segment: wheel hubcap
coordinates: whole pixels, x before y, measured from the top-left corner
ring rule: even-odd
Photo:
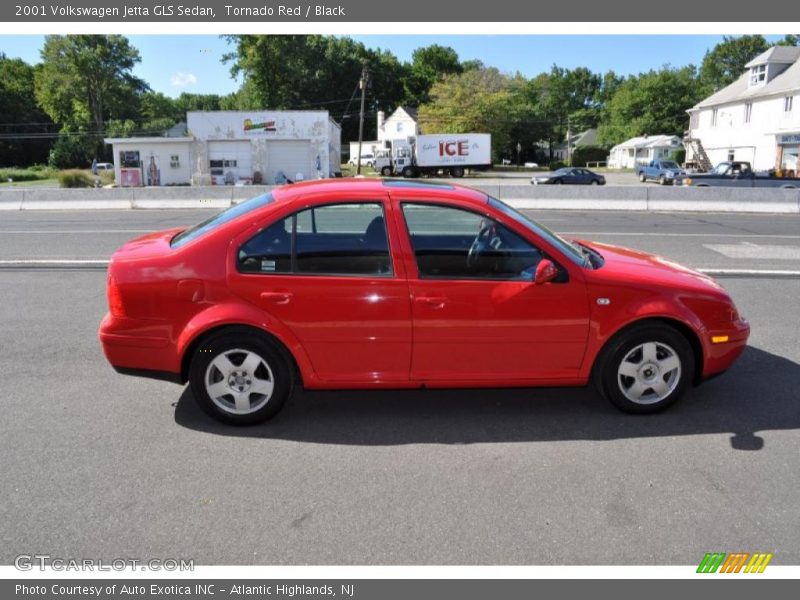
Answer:
[[[227,412],[234,414],[249,414],[262,408],[271,398],[274,388],[274,379],[272,371],[265,359],[251,350],[233,349],[218,354],[211,362],[206,370],[204,382],[207,393],[216,406]]]
[[[681,372],[681,363],[677,352],[670,346],[661,342],[648,342],[639,345],[630,350],[620,363],[617,377],[619,388],[627,399],[638,404],[650,404],[664,400],[673,393],[680,380]]]

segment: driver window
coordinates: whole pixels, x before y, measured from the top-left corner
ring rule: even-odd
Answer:
[[[439,205],[403,203],[402,207],[420,278],[468,279],[532,280],[538,263],[542,257],[542,253],[527,241],[495,220],[473,212]]]

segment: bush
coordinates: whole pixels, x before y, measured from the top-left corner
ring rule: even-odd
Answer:
[[[566,166],[566,162],[556,160],[550,163],[549,167],[551,170],[555,170],[563,168]]]
[[[100,181],[103,186],[112,185],[115,183],[115,171],[102,171],[104,172],[99,172],[98,176]]]
[[[10,168],[0,169],[0,181],[5,182],[10,179],[16,182],[21,182],[34,181],[48,178],[45,176],[43,177],[40,172],[35,171],[32,169]]]
[[[59,169],[68,169],[78,167],[86,167],[90,165],[95,154],[96,150],[96,138],[89,136],[77,135],[63,135],[58,138],[50,152],[49,161],[50,166]]]
[[[683,148],[676,150],[671,154],[671,159],[680,165],[683,165],[686,159],[686,150]]]
[[[585,167],[588,162],[603,162],[607,160],[608,156],[608,150],[598,146],[584,146],[576,148],[572,151],[572,165],[578,167]]]
[[[78,170],[68,170],[59,172],[58,177],[60,187],[65,188],[78,188],[95,187],[94,178],[84,171]]]

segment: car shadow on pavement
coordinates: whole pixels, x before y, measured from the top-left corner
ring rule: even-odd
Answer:
[[[729,372],[689,391],[680,402],[663,413],[645,416],[623,414],[597,395],[593,388],[550,388],[455,390],[327,391],[299,391],[270,422],[248,427],[232,427],[217,422],[198,409],[188,386],[176,405],[175,420],[180,426],[219,435],[351,445],[450,444],[579,440],[600,440],[722,433],[730,433],[732,447],[739,450],[760,450],[765,444],[758,431],[800,429],[800,365],[783,357],[750,346]]]

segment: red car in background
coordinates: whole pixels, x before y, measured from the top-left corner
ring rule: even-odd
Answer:
[[[258,423],[276,414],[298,384],[310,389],[578,386],[594,381],[601,394],[622,410],[644,414],[660,410],[677,400],[691,384],[726,370],[744,350],[750,329],[723,288],[709,277],[655,256],[600,243],[566,240],[499,201],[479,191],[448,185],[405,181],[341,180],[296,184],[247,200],[192,228],[155,232],[127,243],[112,256],[108,271],[108,311],[98,333],[106,356],[117,372],[191,383],[194,398],[209,415],[232,424]]]

